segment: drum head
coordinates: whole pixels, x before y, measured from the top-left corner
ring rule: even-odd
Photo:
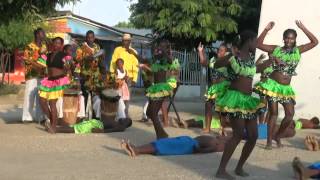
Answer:
[[[117,90],[113,89],[106,89],[102,91],[100,97],[102,100],[106,100],[110,101],[115,102],[119,101],[120,97],[119,92]]]

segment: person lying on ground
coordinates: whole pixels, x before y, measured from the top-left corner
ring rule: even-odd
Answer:
[[[292,165],[296,180],[306,180],[310,178],[315,179],[320,179],[320,162],[317,162],[307,167],[304,166],[298,157],[295,157],[293,160]]]
[[[224,150],[225,144],[228,138],[226,137],[199,136],[194,138],[187,136],[179,136],[177,137],[160,139],[144,145],[136,146],[130,143],[129,140],[121,140],[121,148],[127,152],[129,156],[133,157],[144,154],[161,155],[184,155],[189,154],[204,153],[221,152]]]
[[[310,119],[300,118],[299,119],[295,121],[295,129],[320,129],[320,125],[319,122],[320,122],[318,117],[314,117]]]
[[[79,134],[98,133],[104,133],[119,132],[123,132],[124,130],[132,125],[132,120],[129,118],[123,118],[118,120],[117,125],[118,126],[103,123],[102,121],[94,119],[86,120],[83,121],[79,123],[69,126],[58,126],[56,129],[56,133],[72,133]],[[52,128],[51,124],[47,121],[45,124],[46,131],[50,131],[50,128]]]

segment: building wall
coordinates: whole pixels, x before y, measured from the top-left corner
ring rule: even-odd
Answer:
[[[292,28],[296,30],[298,34],[297,41],[297,45],[305,44],[309,42],[308,38],[304,34],[295,24],[295,20],[301,20],[308,29],[315,34],[318,39],[320,39],[320,27],[319,23],[320,17],[320,13],[319,9],[320,5],[320,0],[263,0],[261,11],[259,33],[262,32],[269,21],[275,21],[275,26],[268,34],[264,43],[278,45],[283,45],[282,36],[283,31],[288,28]],[[320,114],[319,108],[320,96],[319,90],[320,86],[320,57],[319,59],[320,51],[320,44],[317,47],[303,54],[299,65],[297,69],[298,76],[294,76],[292,80],[292,85],[296,91],[297,96],[296,99],[296,116],[299,117],[303,116],[310,117],[315,115],[319,116]],[[261,50],[256,52],[260,54]]]

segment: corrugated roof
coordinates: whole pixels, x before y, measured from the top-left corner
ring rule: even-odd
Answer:
[[[152,39],[152,38],[145,36],[150,32],[152,31],[148,30],[138,30],[134,29],[116,28],[103,24],[81,16],[75,14],[70,11],[57,11],[56,14],[48,18],[49,20],[52,19],[58,19],[66,17],[70,17],[84,21],[88,23],[94,24],[103,28],[110,31],[115,32],[115,33],[120,35],[120,36],[125,33],[128,33],[132,35],[133,39],[137,39],[134,41],[138,41],[143,43],[147,43],[153,40]],[[97,37],[98,39],[105,40],[111,40],[109,37]],[[117,39],[112,39],[112,40],[117,41],[121,41],[121,38]]]

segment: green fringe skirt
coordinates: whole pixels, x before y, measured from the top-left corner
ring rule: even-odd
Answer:
[[[285,85],[281,84],[276,81],[272,79],[268,78],[267,80],[263,82],[259,82],[255,85],[254,90],[256,93],[263,97],[267,97],[268,101],[272,102],[287,103],[291,103],[295,104],[295,93],[291,85]]]
[[[229,117],[243,119],[256,119],[259,114],[265,111],[265,105],[260,99],[247,94],[245,94],[239,91],[229,89],[226,92],[222,97],[217,99],[216,102],[215,110],[218,112],[224,113],[228,115]]]
[[[229,87],[230,85],[230,81],[225,80],[216,84],[212,84],[208,89],[206,94],[205,95],[206,101],[215,100],[217,98],[221,97],[226,91]]]

